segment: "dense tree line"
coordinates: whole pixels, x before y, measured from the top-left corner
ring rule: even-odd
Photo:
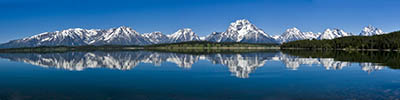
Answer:
[[[143,46],[135,45],[105,45],[97,46],[93,45],[81,46],[46,46],[34,47],[14,48],[0,49],[0,53],[11,53],[16,52],[14,53],[25,52],[36,52],[41,53],[54,52],[58,52],[79,51],[116,51],[127,50],[148,49],[175,49],[173,50],[167,50],[170,51],[183,51],[181,50],[176,50],[179,49],[185,49],[189,48],[194,49],[204,49],[213,48],[234,47],[244,48],[253,47],[279,47],[279,45],[277,44],[260,44],[248,43],[228,42],[218,43],[214,42],[200,41],[188,41],[190,42],[171,43],[161,44],[147,45]],[[196,50],[202,52],[206,50],[200,51],[202,50]],[[215,52],[213,51],[206,51],[209,52]],[[188,50],[182,50],[186,52]],[[197,51],[195,50],[190,50],[193,51]],[[239,51],[242,52],[243,50]]]
[[[0,53],[48,53],[61,52],[78,51],[84,51],[82,52],[89,51],[107,51],[120,50],[124,50],[124,48],[129,47],[138,47],[140,46],[132,45],[128,46],[124,45],[104,45],[100,46],[89,45],[85,46],[45,46],[33,47],[15,48],[0,49]]]
[[[399,50],[400,48],[400,31],[396,31],[398,32],[392,32],[388,34],[371,36],[351,36],[338,38],[330,40],[302,40],[285,43],[284,42],[280,47],[284,49],[289,48],[294,48],[315,49],[344,49],[350,49],[348,50],[355,49],[377,49],[381,50],[385,49],[392,50]]]
[[[262,43],[249,43],[231,42],[217,42],[199,41],[187,41],[189,42],[172,43],[161,44],[157,44],[145,46],[146,47],[179,47],[275,47],[273,46],[277,47],[279,46],[278,44]]]

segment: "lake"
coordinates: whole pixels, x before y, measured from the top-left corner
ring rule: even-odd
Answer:
[[[223,99],[236,100],[400,100],[400,53],[392,52],[379,52],[311,51],[270,51],[248,52],[220,52],[192,53],[149,51],[139,51],[104,51],[36,53],[0,53],[0,100],[130,100],[134,99],[165,100],[219,100]]]

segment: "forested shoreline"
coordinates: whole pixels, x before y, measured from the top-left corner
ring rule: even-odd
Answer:
[[[249,43],[231,42],[217,42],[199,41],[191,41],[187,42],[174,43],[160,44],[156,44],[152,45],[144,46],[145,49],[279,49],[279,44],[264,43]]]
[[[242,51],[244,51],[252,49],[279,49],[279,45],[277,44],[260,44],[248,43],[228,42],[224,42],[220,43],[203,41],[188,41],[190,42],[170,43],[162,44],[146,45],[142,46],[138,45],[108,45],[96,46],[92,45],[82,46],[45,46],[35,47],[13,48],[8,48],[0,49],[0,52],[5,53],[11,53],[36,52],[40,53],[53,52],[58,52],[79,51],[112,51],[133,50],[148,50],[169,51],[189,51],[187,50],[181,50],[184,49],[197,49],[195,50],[189,50],[192,51],[211,51],[207,49],[213,49],[213,51],[218,50],[232,50],[236,49]],[[205,50],[200,50],[203,49]]]
[[[302,49],[323,50],[362,50],[360,51],[367,50],[376,50],[381,51],[385,50],[390,51],[399,51],[400,49],[400,31],[395,31],[397,32],[392,32],[387,34],[371,36],[351,36],[338,38],[330,40],[314,40],[316,39],[310,40],[302,40],[285,43],[281,44],[281,49]]]

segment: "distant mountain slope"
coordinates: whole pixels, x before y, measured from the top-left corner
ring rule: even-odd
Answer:
[[[97,30],[93,29],[89,30],[77,28],[64,30],[63,31],[47,32],[43,33],[29,37],[17,40],[14,40],[7,43],[3,44],[0,45],[1,48],[12,48],[25,47],[48,46],[71,46],[94,45],[128,45],[126,44],[133,45],[142,45],[151,44],[151,42],[147,39],[142,36],[137,32],[129,27],[121,26],[121,27],[109,29],[110,30]]]
[[[274,36],[273,38],[275,38],[279,43],[283,43],[288,42],[299,40],[314,39],[322,40],[325,39],[329,40],[332,39],[349,36],[357,36],[351,33],[347,32],[344,31],[344,30],[336,28],[331,29],[329,28],[324,31],[325,32],[314,34],[316,33],[308,32],[302,32],[296,28],[290,28],[292,29],[287,29],[284,33],[278,36]],[[363,28],[363,29],[360,34],[358,34],[356,35],[363,36],[369,36],[385,34],[382,30],[369,25],[369,26]]]
[[[270,36],[261,29],[257,28],[256,26],[252,24],[247,20],[243,19],[244,20],[238,20],[234,22],[233,21],[225,32],[215,32],[208,36],[207,36],[206,40],[214,42],[235,42],[254,43],[276,43],[275,39]]]
[[[142,45],[151,44],[151,43],[148,39],[144,37],[134,30],[128,27],[122,26],[123,27],[109,29],[109,30],[101,35],[100,34],[100,38],[96,38],[99,39],[94,42],[90,44],[94,45]]]
[[[365,27],[364,27],[360,34],[358,35],[363,36],[367,36],[380,35],[385,33],[380,29],[374,27],[370,25]]]
[[[66,46],[105,45],[145,45],[165,43],[174,43],[192,41],[228,42],[255,43],[283,43],[300,40],[305,40],[316,39],[321,40],[325,39],[329,40],[342,37],[353,36],[353,34],[340,29],[326,29],[323,33],[303,32],[294,27],[286,30],[283,34],[271,36],[245,19],[241,20],[237,20],[231,23],[225,32],[214,32],[206,36],[200,37],[189,28],[180,29],[172,34],[166,35],[160,32],[156,32],[141,34],[132,29],[133,28],[123,26],[106,30],[98,29],[88,29],[74,28],[60,31],[50,32],[46,32],[36,35],[30,37],[26,37],[21,39],[13,40],[3,44],[0,44],[0,48],[14,48],[27,47],[50,46]],[[385,33],[381,30],[370,25],[364,28],[359,35],[364,36],[371,36],[384,34]]]
[[[161,33],[162,32],[156,31],[158,32],[146,33],[142,35],[142,36],[148,39],[152,44],[165,43],[169,42],[169,37],[166,37],[168,36]]]
[[[318,34],[315,34],[311,32],[302,32],[298,29],[294,27],[294,28],[287,29],[281,36],[277,37],[276,38],[279,43],[283,43],[293,41],[299,40],[312,39],[316,39],[318,36]]]
[[[200,40],[199,36],[196,35],[192,30],[193,29],[187,28],[183,28],[185,29],[180,29],[176,32],[174,34],[168,35],[167,36],[169,39],[168,43],[175,43],[179,42],[192,41],[198,41]]]
[[[341,37],[350,36],[352,36],[352,34],[344,31],[345,30],[337,29],[338,28],[330,29],[329,28],[327,29],[320,35],[319,36],[317,39],[321,40],[324,39],[333,39]]]

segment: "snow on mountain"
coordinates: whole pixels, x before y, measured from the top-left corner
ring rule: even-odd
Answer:
[[[271,36],[273,39],[278,40],[280,37],[280,35],[275,35]]]
[[[343,30],[335,28],[333,29],[328,29],[330,28],[326,29],[321,35],[318,36],[320,37],[316,38],[321,40],[324,39],[332,39],[341,37],[350,36],[353,34],[346,32]]]
[[[221,33],[217,32],[212,33],[212,34],[207,37],[208,41],[219,42],[236,42],[255,43],[276,43],[275,39],[274,39],[266,33],[261,29],[257,28],[255,25],[251,24],[248,20],[242,19],[243,20],[238,20],[234,22],[232,22],[226,31]]]
[[[142,35],[142,36],[148,39],[152,44],[165,43],[169,42],[169,37],[168,39],[167,35],[165,35],[158,31],[155,32],[150,33],[146,33]]]
[[[201,36],[198,38],[202,41],[205,41],[207,37],[208,36]]]
[[[25,38],[11,41],[0,45],[0,48],[11,48],[26,47],[49,46],[73,46],[94,45],[143,45],[163,43],[172,43],[188,41],[196,41],[201,39],[189,28],[179,30],[173,34],[169,35],[165,35],[160,32],[156,32],[141,34],[137,32],[131,28],[123,26],[122,27],[107,29],[109,30],[91,29],[90,30],[84,29],[76,28],[59,31],[51,32],[45,32],[40,34]]]
[[[294,27],[294,28],[287,29],[282,35],[276,38],[278,42],[282,43],[287,42],[299,40],[312,39],[314,39],[318,37],[318,34],[315,34],[311,32],[302,32],[298,29]]]
[[[185,29],[180,29],[176,32],[170,35],[167,35],[168,38],[169,36],[169,43],[185,42],[186,41],[198,41],[200,40],[199,36],[196,35],[192,30],[193,29],[187,28],[183,28]]]
[[[115,28],[110,29],[104,33],[103,34],[96,42],[92,43],[94,45],[106,45],[104,44],[113,45],[142,45],[151,44],[151,42],[147,39],[134,30],[128,27],[122,26],[121,27]]]
[[[363,36],[367,36],[380,35],[385,33],[380,29],[374,27],[370,25],[365,27],[364,27],[360,34],[358,35]]]
[[[190,41],[200,41],[223,42],[233,42],[256,43],[281,43],[299,40],[310,39],[332,39],[347,36],[353,35],[340,29],[327,29],[322,33],[302,32],[298,29],[294,27],[286,30],[282,35],[271,36],[266,33],[261,29],[258,28],[247,20],[243,19],[231,23],[227,30],[224,32],[214,32],[206,36],[202,37],[197,36],[192,30],[188,28],[180,29],[176,32],[169,35],[165,35],[160,32],[156,32],[141,34],[132,29],[128,27],[123,26],[116,28],[112,28],[107,30],[93,29],[89,29],[74,28],[60,31],[50,32],[46,32],[33,36],[11,41],[3,44],[0,44],[0,48],[11,48],[26,47],[49,46],[72,46],[95,45],[143,45],[163,43],[172,43]],[[364,36],[368,36],[384,34],[383,31],[370,25],[363,29],[359,35]]]
[[[49,46],[64,45],[71,46],[82,45],[91,43],[94,39],[90,38],[87,37],[92,36],[98,36],[99,32],[99,30],[86,30],[78,28],[74,28],[76,29],[69,29],[61,31],[50,32],[46,32],[36,35],[17,40],[13,40],[7,43],[1,45],[1,47],[11,48],[18,47],[26,47],[45,46]]]
[[[104,45],[108,44],[121,45],[139,45],[150,44],[150,43],[147,39],[143,37],[137,32],[129,27],[121,26],[122,27],[114,28],[107,30],[91,29],[89,30],[77,28],[69,29],[60,31],[50,32],[46,32],[36,35],[30,37],[22,38],[24,39],[13,40],[7,43],[3,44],[0,45],[0,48],[8,48],[25,47],[48,46],[61,46],[59,45],[67,46],[71,46],[94,45]]]
[[[204,40],[215,42],[221,42],[220,39],[224,38],[221,36],[224,36],[220,34],[223,32],[212,32],[212,33],[206,36]]]

